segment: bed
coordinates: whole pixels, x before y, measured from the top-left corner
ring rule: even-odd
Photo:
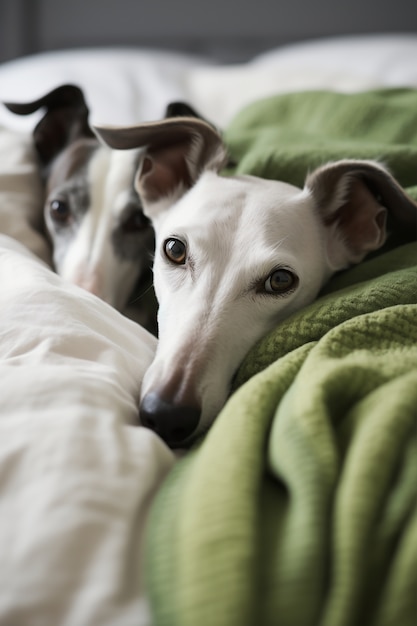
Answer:
[[[417,233],[406,233],[373,258],[333,279],[317,302],[279,326],[248,354],[235,377],[232,395],[205,439],[187,454],[175,454],[152,432],[136,425],[141,380],[155,350],[155,338],[92,295],[62,281],[51,269],[49,245],[42,233],[42,187],[29,133],[37,117],[18,118],[2,108],[0,112],[0,555],[0,624],[22,626],[152,626],[330,625],[413,625],[416,613],[417,545],[416,474],[417,336]],[[132,47],[99,47],[36,53],[0,64],[0,100],[30,101],[63,82],[75,82],[85,89],[93,124],[123,124],[158,118],[170,100],[185,99],[223,130],[238,172],[281,178],[299,185],[306,169],[326,159],[346,156],[384,159],[410,194],[417,200],[417,35],[346,36],[277,46],[233,64],[194,52]]]

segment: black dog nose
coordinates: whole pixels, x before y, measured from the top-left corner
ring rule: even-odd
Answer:
[[[140,407],[140,417],[142,425],[154,431],[172,448],[179,447],[193,433],[197,426],[199,421],[201,412],[200,408],[196,407],[179,405],[169,402],[161,398],[157,392],[150,392],[143,397]]]

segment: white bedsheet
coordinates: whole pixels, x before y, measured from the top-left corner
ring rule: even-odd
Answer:
[[[0,127],[0,233],[6,234],[20,242],[40,259],[51,265],[51,252],[49,244],[43,234],[43,192],[41,179],[31,136],[24,132]]]
[[[4,128],[0,132],[0,316],[0,626],[149,626],[150,618],[143,578],[143,533],[152,497],[175,461],[174,455],[152,431],[136,426],[141,380],[153,357],[157,339],[95,296],[64,281],[50,269],[50,247],[40,232],[43,194],[30,135]]]
[[[175,461],[173,454],[152,431],[134,425],[142,376],[153,356],[155,341],[151,335],[90,294],[63,281],[16,242],[4,236],[0,236],[0,568],[0,624],[7,626],[135,626],[147,626],[150,622],[142,572],[142,547],[144,526],[153,494]]]

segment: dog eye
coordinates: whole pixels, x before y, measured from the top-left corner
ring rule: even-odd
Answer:
[[[54,221],[62,223],[67,222],[71,215],[71,212],[67,201],[55,199],[50,202],[50,206],[49,211],[51,216]]]
[[[173,238],[165,240],[164,249],[165,254],[169,260],[176,264],[180,265],[185,263],[186,257],[186,245],[182,241],[178,239]]]
[[[122,229],[124,233],[132,233],[144,230],[149,227],[150,222],[143,212],[139,210],[134,210],[122,223]]]
[[[284,269],[277,269],[270,274],[266,280],[264,284],[264,289],[267,293],[278,294],[282,294],[287,292],[291,290],[295,286],[297,282],[297,278],[293,273],[288,270]]]

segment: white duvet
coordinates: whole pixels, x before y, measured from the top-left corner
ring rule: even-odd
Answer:
[[[28,132],[37,117],[17,118],[0,108],[0,248],[0,626],[149,626],[151,622],[143,573],[143,540],[148,511],[154,494],[175,462],[174,454],[151,432],[135,425],[141,379],[154,354],[155,338],[92,295],[63,282],[49,267],[50,249],[39,231],[42,207],[42,191]],[[417,36],[321,42],[273,51],[242,66],[219,67],[200,59],[140,51],[90,51],[41,55],[0,66],[0,100],[29,100],[64,82],[78,82],[86,91],[95,123],[128,123],[158,117],[170,99],[186,98],[217,124],[225,124],[237,109],[250,100],[278,91],[308,88],[357,89],[382,86],[417,85]]]
[[[150,620],[142,572],[143,531],[152,496],[174,462],[173,454],[158,437],[148,430],[135,425],[141,380],[153,356],[156,341],[154,337],[94,296],[61,280],[40,257],[48,261],[48,245],[35,229],[41,204],[36,167],[27,137],[3,130],[0,134],[0,224],[3,234],[0,239],[0,624],[6,626],[119,626],[148,625]]]
[[[109,625],[149,624],[149,618],[141,571],[143,530],[152,496],[174,461],[173,453],[149,430],[135,426],[141,377],[153,356],[155,341],[149,334],[91,295],[62,281],[14,240],[0,235],[0,556],[0,623],[8,626]]]

